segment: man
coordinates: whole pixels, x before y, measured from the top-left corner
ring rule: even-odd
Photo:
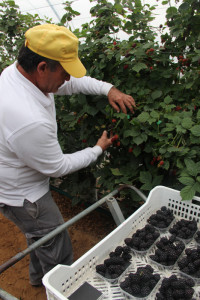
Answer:
[[[19,52],[18,61],[4,70],[0,78],[0,118],[1,122],[0,133],[0,210],[5,216],[16,224],[25,235],[29,245],[42,237],[64,222],[60,212],[52,198],[49,189],[49,178],[64,176],[87,166],[97,159],[99,155],[112,144],[112,136],[108,137],[105,130],[95,146],[70,154],[63,154],[57,139],[57,130],[54,98],[53,94],[64,95],[70,95],[76,93],[107,95],[109,102],[117,111],[121,110],[126,113],[126,107],[133,111],[135,103],[132,97],[122,93],[110,84],[85,76],[86,71],[78,57],[78,39],[69,30],[64,27],[51,24],[44,24],[29,29],[25,34],[25,43]],[[45,273],[58,264],[71,264],[73,260],[71,242],[66,230],[42,246],[31,252],[29,271],[31,285],[40,285]]]

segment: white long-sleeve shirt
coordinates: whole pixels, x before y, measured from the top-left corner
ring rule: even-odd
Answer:
[[[34,202],[45,194],[49,189],[49,178],[62,176],[69,174],[87,166],[91,163],[95,161],[102,152],[102,150],[99,146],[89,147],[83,150],[70,154],[63,154],[57,138],[57,128],[54,95],[50,93],[46,96],[32,83],[21,74],[14,63],[3,71],[0,77],[0,180],[0,203],[15,206],[22,206],[24,199]],[[62,95],[68,95],[80,93],[86,94],[107,95],[112,85],[86,76],[78,79],[72,77],[61,86],[57,94]]]

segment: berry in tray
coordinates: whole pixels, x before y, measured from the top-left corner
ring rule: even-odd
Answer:
[[[139,229],[133,234],[131,238],[127,238],[124,240],[125,244],[131,248],[132,249],[138,251],[147,251],[153,244],[158,238],[160,235],[159,231],[153,226],[149,224],[146,225],[146,226],[141,229]]]
[[[168,229],[170,225],[174,219],[173,211],[169,209],[165,206],[162,206],[161,209],[157,210],[155,214],[153,214],[148,218],[147,222],[152,225],[162,230]]]
[[[167,237],[162,237],[156,244],[155,254],[149,256],[151,260],[152,260],[157,263],[164,266],[164,267],[169,266],[171,266],[170,267],[174,265],[179,257],[183,251],[185,247],[184,243],[180,240],[178,240],[177,241],[176,236],[171,235],[173,236]]]
[[[181,272],[182,272],[193,277],[193,278],[198,280],[200,283],[200,247],[196,247],[198,248],[188,248],[185,250],[185,254],[187,254],[181,258],[178,262],[178,266]]]
[[[149,296],[152,291],[155,287],[160,279],[160,275],[155,273],[154,274],[154,269],[149,265],[144,266],[146,267],[138,267],[136,273],[129,273],[125,280],[120,283],[120,287],[125,294],[126,296],[130,296],[131,297],[129,299],[133,298],[131,296],[143,298]]]
[[[177,236],[179,238],[180,238],[184,240],[190,240],[194,235],[197,230],[197,222],[194,220],[190,220],[182,219],[178,221],[169,229],[169,231],[170,233]]]
[[[96,266],[96,272],[102,277],[108,281],[112,283],[119,279],[119,278],[126,270],[130,265],[130,260],[132,257],[130,253],[131,249],[127,246],[121,247],[123,246],[119,246],[114,249],[116,250],[109,253],[109,258],[105,259],[103,264],[100,264]]]
[[[161,286],[156,294],[156,300],[176,299],[188,300],[192,299],[193,293],[194,295],[194,290],[193,288],[195,284],[193,280],[191,279],[185,279],[175,276],[177,275],[172,275],[168,278],[164,278],[162,281]]]

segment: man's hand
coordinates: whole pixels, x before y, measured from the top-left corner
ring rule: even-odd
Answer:
[[[98,141],[96,145],[100,146],[101,147],[103,151],[107,149],[108,147],[112,145],[113,142],[112,139],[113,136],[111,132],[110,138],[107,137],[107,131],[104,131],[101,137]]]
[[[108,95],[108,99],[111,106],[118,112],[119,112],[121,107],[122,112],[126,114],[127,112],[127,107],[133,114],[134,112],[134,108],[136,108],[136,105],[134,100],[131,95],[127,95],[118,90],[117,88],[113,87],[112,87],[109,92]]]

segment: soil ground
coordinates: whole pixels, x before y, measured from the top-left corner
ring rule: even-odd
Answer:
[[[100,211],[94,211],[89,214],[78,221],[68,229],[72,242],[74,254],[74,260],[76,260],[84,254],[113,230],[117,227],[111,215],[99,212]],[[0,275],[0,288],[15,297],[21,300],[47,300],[45,287],[32,287],[29,283],[28,267],[29,263],[29,256],[28,255]],[[0,231],[1,235],[0,239],[1,243],[0,252],[0,265],[1,265],[20,252],[27,248],[25,237],[13,223],[8,220],[0,213]],[[52,194],[61,211],[65,221],[70,219],[85,209],[77,205],[78,206],[73,207],[70,200],[65,196],[61,195],[52,190]]]

